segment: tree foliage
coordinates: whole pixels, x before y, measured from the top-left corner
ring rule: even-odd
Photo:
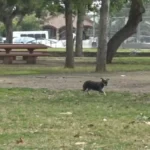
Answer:
[[[43,9],[42,8],[44,5],[45,0],[44,2],[44,0],[38,1],[32,1],[28,0],[24,1],[20,0],[0,0],[0,6],[1,12],[4,12],[0,14],[0,21],[4,23],[6,31],[6,41],[9,43],[13,42],[12,41],[12,36],[13,24],[13,20],[17,15],[19,19],[18,22],[18,23],[22,21],[23,17],[27,14],[32,14],[30,13],[35,12]]]
[[[32,30],[30,31],[35,30],[41,30],[42,28],[40,24],[40,20],[36,17],[35,13],[34,13],[30,15],[25,15],[23,20],[18,24],[17,25],[18,21],[19,18],[17,17],[14,19],[13,24],[14,28],[13,26],[13,30],[20,31],[28,31]]]
[[[115,15],[119,10],[120,12],[120,9],[129,1],[127,0],[111,0],[110,3],[110,9],[111,15]]]

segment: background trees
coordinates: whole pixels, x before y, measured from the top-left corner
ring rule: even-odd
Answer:
[[[28,28],[32,28],[31,24],[29,20],[25,20],[27,15],[29,14],[33,14],[34,13],[39,19],[41,16],[42,12],[46,10],[47,11],[51,12],[52,14],[56,13],[61,12],[65,13],[66,21],[66,58],[65,67],[73,68],[74,66],[73,44],[72,29],[72,17],[73,13],[78,15],[76,41],[76,48],[75,52],[76,56],[81,56],[82,54],[82,49],[83,19],[85,12],[89,9],[91,5],[94,0],[81,0],[83,1],[77,0],[48,0],[34,1],[28,0],[24,1],[20,0],[0,0],[0,8],[2,13],[0,15],[0,21],[4,24],[6,33],[6,39],[7,43],[11,43],[12,41],[12,30],[21,28],[20,25],[25,30],[27,29],[24,27],[31,26]],[[142,16],[145,11],[144,7],[143,2],[149,2],[149,0],[129,0],[131,1],[123,0],[111,0],[110,3],[110,15],[113,15],[125,5],[123,4],[125,4],[129,5],[130,9],[129,13],[128,20],[124,27],[116,33],[115,34],[108,42],[107,47],[107,63],[111,63],[115,53],[122,42],[135,33],[139,23],[142,21]],[[29,17],[33,18],[32,22],[32,24],[34,20],[34,28],[36,29],[40,28],[38,24],[38,21],[33,19],[35,15]],[[97,62],[97,64],[100,64],[100,60],[101,61],[105,62],[105,58],[98,59],[100,55],[100,51],[98,51]],[[100,41],[106,37],[102,37],[103,34],[99,34],[99,43],[100,43],[102,42]],[[101,43],[98,48],[100,49],[100,45],[102,46],[101,49],[103,48],[102,44]],[[0,24],[1,27],[3,28],[2,24]],[[24,21],[22,21],[24,17],[25,17]],[[13,21],[15,25],[14,27],[13,25]]]
[[[73,44],[73,29],[72,20],[72,16],[73,10],[72,12],[73,6],[72,0],[64,0],[65,8],[65,12],[66,28],[66,56],[65,67],[70,68],[74,68],[74,59]]]
[[[81,5],[79,1],[77,4],[77,25],[76,38],[75,53],[76,56],[82,56],[82,47],[83,33],[83,25],[84,17],[86,9],[86,5],[84,3],[82,4]]]
[[[114,56],[117,50],[123,41],[125,40],[135,33],[136,33],[137,29],[137,28],[139,24],[142,20],[142,16],[144,12],[145,14],[145,9],[143,3],[143,1],[141,0],[130,0],[131,4],[130,6],[130,10],[128,18],[128,20],[125,26],[121,29],[110,39],[108,43],[107,56],[107,63],[111,63]]]
[[[40,24],[40,20],[37,18],[35,13],[34,13],[30,15],[25,15],[23,20],[18,24],[19,18],[17,17],[14,19],[13,24],[13,30],[22,31],[28,31],[32,30],[30,31],[35,30],[42,30],[42,28]]]
[[[24,1],[20,0],[0,0],[0,8],[2,13],[0,15],[0,21],[4,24],[6,31],[6,42],[8,43],[12,43],[12,36],[13,24],[13,20],[16,16],[20,19],[18,19],[18,24],[22,21],[23,17],[27,14],[30,14],[35,11],[40,11],[44,5],[43,6],[44,1],[41,1],[43,0],[36,2],[38,1],[32,1],[28,0]]]
[[[108,33],[109,17],[109,2],[110,4],[109,0],[102,0],[102,3],[100,11],[99,27],[98,43],[97,61],[96,62],[96,72],[98,72],[102,71],[102,72],[106,71],[106,63],[107,49],[107,45]]]
[[[82,44],[83,36],[83,23],[86,12],[90,9],[93,1],[91,0],[76,0],[72,1],[74,2],[77,18],[77,23],[76,27],[77,25],[76,34],[76,38],[75,51],[75,55],[78,56],[82,56],[83,50]]]

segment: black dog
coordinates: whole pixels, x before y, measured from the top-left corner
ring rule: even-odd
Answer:
[[[99,93],[103,93],[105,96],[106,94],[103,90],[104,86],[107,86],[108,82],[109,79],[104,80],[105,79],[101,78],[103,80],[101,82],[90,81],[90,80],[84,82],[83,87],[83,91],[87,91],[87,93],[90,89],[91,90],[99,91]]]

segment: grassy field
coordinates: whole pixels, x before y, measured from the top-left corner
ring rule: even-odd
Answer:
[[[65,48],[48,48],[48,51],[54,51],[61,52],[65,51]],[[97,49],[95,48],[84,48],[83,51],[86,52],[97,52]],[[136,50],[134,49],[124,49],[120,48],[120,50],[119,48],[117,52],[131,52]],[[143,52],[150,52],[150,50],[148,49],[140,49],[136,51]]]
[[[150,115],[149,111],[150,105],[149,101],[150,99],[150,95],[144,94],[139,95],[127,93],[115,93],[111,92],[107,93],[107,96],[99,95],[99,93],[93,92],[89,95],[82,93],[82,91],[51,91],[44,89],[38,89],[36,90],[27,88],[23,89],[15,88],[17,89],[0,89],[0,116],[1,120],[0,125],[0,150],[29,150],[33,149],[48,150],[116,150],[146,150],[150,149],[150,135],[149,137],[150,129]]]
[[[5,65],[1,64],[0,66],[1,72],[0,70],[0,75],[20,75],[37,74],[41,74],[64,73],[80,73],[85,72],[83,73],[94,72],[95,70],[95,58],[91,57],[75,58],[75,67],[74,69],[70,69],[64,68],[65,58],[64,58],[51,57],[46,59],[46,65],[44,64],[42,64],[43,60],[41,60],[41,64],[32,65],[22,64]],[[110,72],[130,71],[149,71],[150,69],[150,58],[148,57],[115,57],[112,64],[107,65],[107,71]]]
[[[0,150],[58,150],[150,150],[150,115],[149,111],[150,105],[150,94],[135,94],[124,92],[107,92],[107,96],[101,95],[97,92],[93,92],[89,95],[78,90],[66,91],[52,91],[45,89],[14,88],[13,88],[0,88]],[[82,72],[86,73],[95,71],[95,58],[75,58],[75,69],[68,69],[64,68],[65,58],[52,58],[54,57],[44,60],[43,64],[30,65],[22,64],[0,65],[0,75],[17,75],[40,74],[57,74]],[[112,64],[107,65],[108,72],[133,71],[150,71],[150,58],[146,57],[118,57],[114,59]]]
[[[64,52],[67,50],[64,48],[48,48],[47,51],[58,52]],[[85,48],[84,47],[83,52],[97,52],[97,48]],[[132,52],[136,50],[134,49],[126,49],[120,48],[116,51],[119,52]],[[150,52],[150,49],[136,49],[137,52],[143,52],[141,53]],[[45,49],[38,49],[35,51],[45,51]],[[18,49],[18,51],[22,50],[20,51],[27,51],[24,49]]]

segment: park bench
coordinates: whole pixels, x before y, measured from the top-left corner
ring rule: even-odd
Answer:
[[[46,48],[48,47],[42,44],[0,44],[0,57],[3,61],[4,64],[12,64],[13,60],[15,60],[17,56],[22,56],[25,61],[29,64],[35,64],[37,59],[37,57],[48,56],[49,56],[49,55],[48,51],[44,51],[44,49],[48,49]],[[41,51],[34,51],[38,49]]]

